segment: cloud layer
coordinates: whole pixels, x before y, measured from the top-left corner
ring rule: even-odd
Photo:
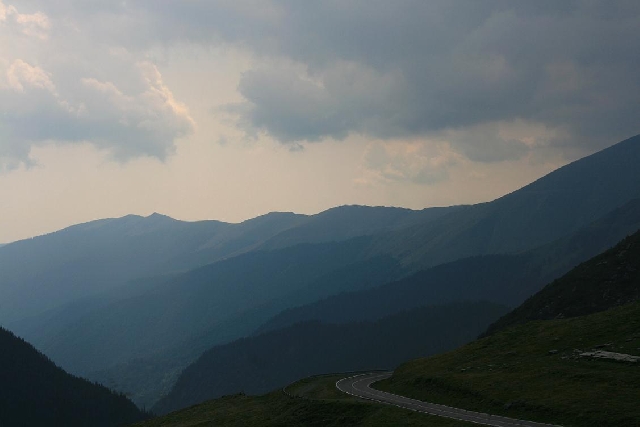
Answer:
[[[81,44],[74,41],[72,36],[63,29],[55,32],[48,16],[42,12],[22,15],[16,7],[0,4],[0,39],[4,44],[15,48],[0,52],[0,171],[31,164],[29,154],[33,146],[48,143],[89,143],[108,152],[112,158],[123,161],[140,156],[150,156],[162,159],[175,150],[175,140],[192,132],[194,123],[186,106],[176,100],[154,64],[99,46],[93,46],[103,55],[100,61],[88,62]],[[117,68],[117,73],[104,72],[110,68]],[[48,50],[59,49],[60,57]]]
[[[442,132],[469,129],[486,124],[522,121],[556,130],[563,138],[552,142],[558,144],[593,144],[590,148],[638,132],[638,123],[640,83],[636,70],[640,68],[640,39],[636,36],[640,23],[640,4],[635,2],[446,2],[348,2],[280,3],[282,11],[277,29],[268,35],[274,40],[274,51],[297,65],[283,69],[280,64],[245,74],[239,89],[248,104],[243,117],[255,128],[266,131],[284,142],[304,140],[315,141],[327,137],[340,138],[352,132],[385,139],[437,135]],[[505,139],[503,146],[485,145],[487,139],[480,137],[473,160],[511,159],[522,148]],[[257,49],[263,42],[248,40]]]
[[[352,133],[385,139],[428,136],[490,124],[525,121],[531,126],[544,126],[563,138],[556,137],[551,143],[593,149],[638,132],[639,54],[640,3],[632,1],[556,1],[516,2],[501,0],[478,2],[448,0],[391,2],[365,0],[305,2],[292,0],[249,2],[210,2],[199,0],[187,2],[165,0],[136,2],[102,11],[112,24],[118,21],[139,47],[186,40],[202,44],[226,42],[252,51],[261,63],[243,76],[239,89],[246,103],[231,107],[246,131],[265,132],[285,144],[345,137]],[[503,149],[474,157],[479,161],[509,159],[524,148],[505,140]],[[493,150],[479,139],[477,150]],[[136,17],[135,25],[126,20],[122,16]],[[117,38],[112,29],[105,37]]]
[[[5,73],[2,99],[21,104],[21,113],[10,114],[8,101],[0,104],[4,116],[0,132],[8,142],[0,147],[0,156],[24,160],[29,145],[46,140],[89,141],[123,159],[143,154],[162,158],[173,149],[176,139],[191,132],[194,124],[185,106],[176,101],[154,65],[141,58],[151,49],[187,43],[205,46],[226,45],[252,53],[255,66],[242,75],[238,89],[244,101],[219,109],[233,115],[247,135],[265,134],[294,149],[307,142],[344,139],[355,134],[377,140],[445,140],[454,151],[477,163],[515,159],[541,147],[593,150],[638,132],[640,48],[640,3],[633,1],[552,1],[518,2],[499,0],[478,2],[447,0],[372,1],[368,0],[301,2],[296,0],[220,1],[143,0],[135,2],[92,2],[65,0],[55,3],[33,0],[35,10],[23,15],[14,6],[0,6],[0,37],[26,45],[47,43],[65,54],[65,58],[53,59],[41,47],[25,49],[35,52],[31,59],[17,55],[0,59],[0,74]],[[516,127],[524,133],[510,135]]]

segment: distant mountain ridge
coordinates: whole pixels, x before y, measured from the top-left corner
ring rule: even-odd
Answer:
[[[602,151],[569,164],[526,186],[492,202],[469,206],[427,209],[420,211],[396,208],[345,206],[309,216],[286,213],[274,213],[236,224],[208,221],[185,223],[157,214],[145,218],[132,215],[118,219],[101,220],[68,228],[55,233],[6,245],[0,249],[0,298],[6,302],[0,311],[0,322],[6,323],[43,312],[79,298],[98,294],[121,286],[134,279],[187,270],[250,251],[282,248],[301,243],[321,243],[365,236],[374,236],[368,255],[390,255],[413,271],[470,256],[519,252],[542,245],[575,231],[634,198],[640,197],[640,136],[635,136]],[[39,299],[23,298],[25,293],[41,295]]]
[[[69,227],[53,233],[4,245],[0,251],[0,297],[5,303],[0,309],[0,324],[5,324],[59,307],[78,299],[109,292],[137,279],[185,271],[266,247],[269,239],[287,230],[299,228],[297,232],[287,234],[287,243],[279,242],[276,247],[284,248],[301,243],[326,243],[379,233],[403,225],[436,218],[455,208],[431,208],[420,211],[399,208],[343,206],[312,216],[289,213],[271,213],[236,224],[212,221],[183,222],[158,214],[143,217],[135,215],[94,221]],[[39,294],[41,299],[25,298],[25,294]]]
[[[324,211],[310,217],[295,227],[285,230],[268,239],[259,248],[263,250],[269,250],[292,246],[302,243],[320,243],[334,241],[341,241],[360,236],[369,236],[401,229],[435,220],[463,208],[463,206],[437,207],[418,210],[413,210],[405,208],[373,207],[354,205],[345,205]]]
[[[512,255],[489,255],[467,258],[434,267],[393,282],[372,289],[340,293],[312,303],[287,309],[272,318],[258,329],[257,333],[282,328],[303,321],[316,320],[331,323],[341,323],[376,319],[394,312],[413,308],[425,303],[440,304],[463,299],[481,299],[512,306],[522,303],[527,297],[580,263],[606,250],[630,234],[640,229],[640,199],[634,199],[600,219],[568,236],[546,245],[523,253]]]

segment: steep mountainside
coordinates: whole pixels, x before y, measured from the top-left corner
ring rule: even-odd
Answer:
[[[106,388],[72,376],[60,369],[30,345],[0,327],[0,426],[117,426],[142,420],[148,417],[139,411],[134,404],[123,396],[112,392]]]
[[[636,232],[622,241],[613,248],[594,258],[580,265],[564,276],[550,284],[490,327],[487,333],[493,333],[511,326],[533,320],[540,320],[581,316],[605,310],[617,306],[640,300],[640,232]]]
[[[265,331],[285,327],[301,321],[317,320],[332,323],[340,323],[363,320],[373,320],[395,312],[428,303],[433,304],[465,299],[483,299],[513,306],[518,304],[547,283],[565,273],[579,263],[606,250],[628,235],[640,229],[640,199],[635,199],[576,232],[557,241],[518,255],[491,255],[464,259],[432,268],[412,275],[401,280],[372,289],[335,295],[313,303],[286,310],[269,320],[258,331]]]
[[[343,325],[327,325],[316,322],[298,324],[285,329],[250,338],[243,339],[209,350],[183,372],[169,395],[154,406],[154,412],[165,413],[209,399],[242,391],[251,394],[263,393],[312,374],[372,369],[388,369],[406,359],[445,351],[469,341],[489,323],[506,311],[506,307],[485,303],[461,303],[440,307],[424,307],[394,315],[372,323],[358,323]]]

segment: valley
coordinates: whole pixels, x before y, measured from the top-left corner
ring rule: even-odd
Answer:
[[[577,327],[582,320],[552,320],[561,326],[530,326],[540,319],[606,315],[622,331],[621,323],[613,318],[616,308],[637,300],[637,233],[640,228],[640,174],[631,159],[640,160],[640,137],[633,138],[569,165],[513,193],[489,203],[418,211],[380,207],[344,206],[311,216],[275,213],[237,224],[210,221],[187,223],[159,215],[102,220],[0,247],[0,294],[17,305],[1,314],[4,324],[68,372],[105,385],[133,400],[139,407],[161,416],[213,399],[222,399],[227,405],[252,405],[276,399],[270,392],[308,376],[335,372],[397,369],[392,377],[373,386],[402,395],[478,411],[543,422],[578,420],[578,425],[606,422],[596,416],[573,414],[568,407],[550,405],[527,394],[513,404],[503,398],[522,389],[482,388],[504,369],[514,386],[531,382],[533,394],[538,386],[528,371],[556,372],[558,382],[542,375],[539,380],[560,388],[573,376],[593,379],[595,374],[580,369],[560,374],[564,368],[545,363],[575,358],[567,347],[548,349],[536,338]],[[450,374],[418,374],[409,359],[424,358]],[[491,363],[507,356],[490,356],[478,366],[471,362],[498,348],[514,348],[513,362]],[[557,339],[585,351],[599,343],[583,333],[575,343],[565,331]],[[543,367],[518,356],[539,354],[548,356]],[[628,375],[624,368],[616,367],[596,380],[605,387],[605,376]],[[479,389],[467,389],[463,379],[470,375]],[[53,295],[33,303],[26,294]],[[436,361],[462,358],[468,366]],[[470,348],[474,357],[453,356]],[[636,317],[635,311],[625,311],[624,316]],[[566,405],[586,405],[587,399]]]
[[[274,213],[235,225],[212,221],[185,223],[156,214],[146,218],[131,216],[76,226],[50,235],[6,246],[0,256],[2,282],[0,293],[8,304],[17,298],[23,304],[32,302],[24,296],[35,291],[44,297],[38,300],[57,305],[35,315],[25,306],[22,319],[5,312],[5,324],[72,373],[100,381],[132,397],[140,406],[151,407],[171,388],[179,373],[208,349],[258,332],[310,320],[334,323],[376,320],[403,310],[458,301],[486,301],[515,307],[546,284],[582,261],[601,252],[640,227],[640,177],[633,159],[640,161],[640,146],[636,137],[564,167],[518,191],[486,204],[419,210],[346,206],[311,216]],[[134,372],[152,372],[153,378],[144,382],[128,380]],[[530,231],[559,221],[570,225],[539,233]],[[456,259],[424,270],[419,269],[449,259]],[[55,298],[43,298],[55,288]],[[43,272],[34,271],[30,265],[39,265]],[[590,191],[574,201],[570,197]],[[101,284],[108,277],[111,284]]]
[[[640,1],[620,0],[402,0],[188,0],[85,1],[0,0],[0,427],[500,427],[640,427]]]

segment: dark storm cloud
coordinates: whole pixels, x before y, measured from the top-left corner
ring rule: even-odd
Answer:
[[[640,83],[636,70],[640,69],[640,3],[636,1],[454,1],[450,0],[384,1],[365,0],[304,2],[293,0],[249,2],[147,0],[94,8],[90,3],[67,0],[66,12],[98,16],[103,25],[102,37],[142,49],[160,43],[187,41],[206,44],[233,43],[254,53],[261,65],[243,75],[238,89],[245,99],[244,105],[228,106],[248,133],[265,132],[284,143],[344,138],[352,132],[382,139],[427,136],[519,119],[556,130],[556,136],[543,143],[594,149],[640,131],[638,120]],[[489,146],[483,137],[474,142],[465,142],[457,147],[473,160],[492,161],[517,157],[529,148],[505,138]]]
[[[285,29],[275,32],[279,53],[307,66],[306,73],[284,72],[275,68],[246,74],[239,88],[250,106],[246,117],[255,128],[262,129],[285,141],[318,140],[325,136],[339,138],[351,132],[361,132],[374,137],[389,138],[428,134],[448,129],[458,129],[485,123],[522,119],[565,130],[566,140],[555,143],[601,144],[638,132],[640,48],[640,3],[588,2],[395,2],[373,3],[369,1],[340,3],[290,3],[284,6],[280,24]],[[492,150],[482,156],[512,157],[506,144],[504,150]]]
[[[640,80],[636,75],[640,65],[640,3],[633,1],[378,1],[369,0],[308,2],[288,1],[247,3],[194,1],[190,2],[161,1],[147,4],[152,17],[147,26],[139,29],[141,43],[157,36],[169,41],[183,38],[203,42],[223,40],[240,44],[267,58],[283,58],[302,66],[273,65],[246,73],[239,87],[248,104],[242,119],[244,124],[269,133],[284,142],[321,140],[325,137],[341,138],[353,131],[381,138],[403,137],[520,118],[565,130],[566,139],[556,143],[600,143],[638,132]]]

